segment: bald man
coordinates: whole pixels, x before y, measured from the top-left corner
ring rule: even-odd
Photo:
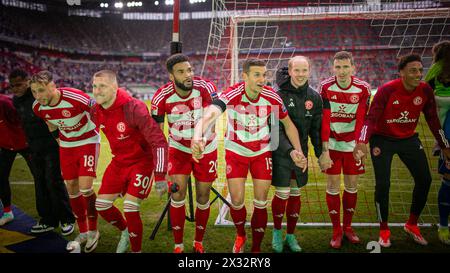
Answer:
[[[283,126],[280,125],[279,139],[280,139],[279,147],[274,151],[272,156],[273,164],[273,173],[272,184],[275,188],[275,194],[272,201],[272,212],[274,224],[272,247],[275,252],[279,253],[283,251],[283,245],[286,245],[291,252],[299,252],[302,250],[297,241],[294,234],[301,207],[300,188],[306,185],[308,178],[308,174],[307,169],[304,173],[300,168],[295,166],[289,155],[294,149],[286,136]],[[308,135],[314,147],[315,156],[320,157],[322,150],[321,136],[322,108],[322,100],[318,92],[313,89],[309,86],[308,80],[310,76],[311,66],[309,59],[304,56],[297,56],[290,59],[287,67],[283,67],[278,70],[276,82],[279,88],[278,93],[286,106],[290,117],[294,123],[298,131],[301,142],[301,146],[305,155],[308,155]],[[287,233],[286,238],[283,243],[281,226],[285,212],[287,219]]]

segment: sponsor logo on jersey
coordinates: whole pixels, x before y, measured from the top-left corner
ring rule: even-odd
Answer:
[[[398,99],[397,101],[396,99],[393,103],[393,104],[398,105],[399,103]]]
[[[353,113],[346,113],[346,106],[344,105],[340,105],[339,108],[338,112],[335,112],[331,113],[331,117],[342,118],[347,118],[354,119],[356,115]]]
[[[71,117],[71,115],[70,111],[69,111],[65,109],[63,110],[62,111],[62,116],[63,116],[67,118]]]
[[[196,226],[196,228],[200,230],[204,230],[204,227],[200,225]]]
[[[359,96],[355,94],[351,96],[350,99],[351,102],[356,104],[357,103],[359,102]]]
[[[416,96],[418,97],[415,97],[413,101],[414,105],[418,106],[418,105],[422,104],[422,98],[420,96]]]
[[[94,171],[92,167],[88,169],[88,172],[93,172]]]
[[[257,229],[252,229],[256,232],[264,233],[265,232],[264,228],[255,228]]]
[[[337,96],[335,95],[331,97],[331,99],[336,100],[337,98]]]
[[[119,134],[121,135],[117,138],[119,140],[123,140],[128,138],[131,136],[127,135],[129,136],[124,136],[123,134]]]
[[[49,119],[51,117],[49,116],[51,115],[47,114],[45,116],[46,119]]]
[[[307,100],[305,103],[305,106],[306,110],[310,110],[312,109],[314,104],[313,103],[311,100]]]
[[[408,118],[409,113],[408,111],[404,111],[399,114],[401,115],[399,118],[395,119],[390,119],[386,121],[388,124],[393,123],[413,123],[417,121],[418,120],[414,118],[412,119]]]
[[[100,129],[104,129],[105,127],[102,123],[99,127]]]
[[[145,194],[145,190],[142,190],[138,193],[141,194]]]
[[[335,214],[339,213],[335,210],[331,210],[330,212],[329,210],[329,214]]]
[[[126,126],[124,122],[119,122],[116,127],[118,131],[122,133],[125,132],[126,128]]]

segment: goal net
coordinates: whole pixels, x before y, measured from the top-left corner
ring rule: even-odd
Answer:
[[[208,75],[222,91],[228,86],[240,81],[241,68],[242,62],[248,58],[259,58],[267,61],[268,79],[270,85],[275,85],[275,71],[282,66],[286,66],[289,59],[296,55],[308,56],[312,62],[310,85],[317,90],[321,80],[331,76],[331,58],[337,51],[346,50],[354,54],[356,69],[356,76],[370,83],[373,95],[379,85],[398,77],[396,66],[399,55],[414,52],[423,56],[425,72],[431,64],[431,47],[440,40],[450,39],[449,8],[439,1],[379,1],[375,0],[359,1],[293,1],[213,0],[211,25],[208,46],[202,70],[202,75]],[[314,149],[309,149],[309,184],[301,189],[302,207],[298,225],[330,225],[327,207],[325,199],[326,178],[317,166],[317,158],[311,153]],[[408,219],[414,181],[403,163],[395,156],[392,166],[390,197],[390,223],[401,225]],[[417,129],[426,150],[433,179],[427,205],[423,211],[420,222],[427,225],[438,223],[437,193],[440,185],[440,179],[437,173],[437,157],[432,156],[434,139],[422,116]],[[366,161],[366,173],[359,178],[358,203],[354,218],[355,225],[377,225],[377,220],[374,199],[375,180],[371,160]],[[223,141],[224,133],[219,133],[219,162],[218,169],[219,177],[215,185],[224,196],[228,195],[226,183]],[[227,207],[221,203],[216,225],[232,225]],[[252,208],[253,190],[250,176],[246,184],[246,207]],[[226,125],[224,114],[217,124],[219,132],[223,132]],[[273,189],[270,190],[269,201],[273,195]],[[249,215],[253,209],[248,209]]]

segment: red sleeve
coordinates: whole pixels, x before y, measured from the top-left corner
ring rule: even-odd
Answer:
[[[391,89],[385,86],[381,86],[378,90],[375,95],[370,106],[369,112],[364,121],[362,128],[359,132],[359,136],[357,142],[361,143],[368,143],[368,142],[379,119],[383,115],[384,109],[387,104],[389,100],[390,93],[392,92]]]
[[[365,91],[359,103],[358,108],[356,113],[355,134],[355,140],[357,141],[359,138],[364,122],[364,120],[368,110],[370,102],[370,87],[367,86]]]
[[[165,96],[163,91],[172,83],[169,83],[158,89],[152,98],[151,105],[151,114],[154,119],[159,123],[160,123],[164,122],[165,112],[166,114],[165,105]]]
[[[324,88],[324,85],[321,85],[319,91],[322,98],[323,104],[323,112],[321,128],[321,136],[322,142],[328,142],[329,140],[330,135],[331,131],[330,127],[331,117],[331,109],[330,104],[326,90],[326,88]]]
[[[97,104],[96,104],[92,106],[90,110],[90,118],[92,122],[96,125],[98,131],[100,131],[99,124],[100,126],[100,113],[98,108],[101,107]]]
[[[154,168],[155,175],[157,180],[161,180],[165,176],[167,172],[168,158],[168,145],[165,137],[159,126],[151,116],[146,105],[142,102],[136,99],[134,99],[126,105],[128,109],[125,109],[125,112],[128,113],[130,125],[137,128],[144,137],[147,142],[151,147],[153,156]]]
[[[205,99],[210,102],[209,104],[214,100],[218,98],[217,93],[217,88],[211,81],[207,80],[202,80],[204,85],[204,87],[207,91],[209,95],[210,96],[205,96],[204,100]],[[206,98],[207,97],[209,98]]]
[[[32,109],[35,115],[39,117],[45,121],[47,120],[41,116],[39,109],[39,104],[36,100],[33,104]]]
[[[276,91],[271,90],[271,91],[274,95],[275,101],[275,105],[278,106],[279,112],[279,119],[281,120],[287,117],[288,116],[288,112],[281,98],[278,93],[274,92]]]
[[[422,110],[428,125],[435,138],[438,142],[440,147],[443,148],[449,147],[449,144],[441,127],[437,113],[437,109],[434,94],[432,88],[427,85],[423,87],[424,92],[427,97],[427,101]]]

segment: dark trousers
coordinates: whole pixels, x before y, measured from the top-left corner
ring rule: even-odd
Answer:
[[[11,205],[11,191],[9,178],[13,163],[18,152],[25,160],[31,172],[33,168],[31,161],[31,156],[29,148],[17,151],[15,151],[4,149],[0,149],[0,198],[4,206],[7,207]]]
[[[63,180],[61,174],[59,163],[59,153],[56,148],[55,151],[51,151],[44,154],[31,154],[28,150],[22,151],[18,151],[26,160],[34,179],[36,203],[36,208],[38,213],[41,218],[40,222],[52,226],[57,227],[60,223],[73,223],[75,219],[70,206],[68,194]],[[1,150],[0,161],[1,182],[0,191],[2,193],[0,196],[6,206],[11,203],[11,193],[9,183],[9,177],[13,162],[17,153],[14,151]],[[5,196],[3,200],[3,192]]]
[[[388,222],[389,199],[389,195],[391,171],[391,165],[394,154],[398,155],[400,159],[406,166],[413,177],[415,185],[414,186],[410,213],[419,216],[425,206],[432,179],[423,146],[417,135],[406,139],[398,140],[376,135],[372,136],[370,140],[371,156],[375,174],[376,185],[375,186],[375,199],[378,218],[380,222]]]
[[[38,209],[39,215],[48,215],[48,217],[42,217],[41,223],[57,227],[61,223],[74,223],[75,219],[70,205],[68,193],[63,179],[61,173],[60,166],[59,151],[56,149],[44,154],[35,154],[36,160],[32,160],[35,167],[35,176],[36,206]]]

